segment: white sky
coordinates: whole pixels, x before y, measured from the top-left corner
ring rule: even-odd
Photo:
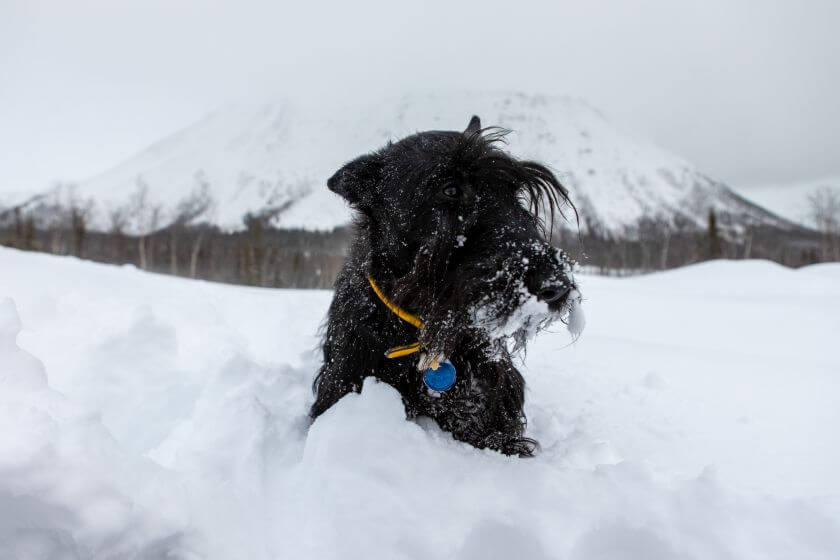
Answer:
[[[515,89],[530,92],[575,94],[590,100],[621,126],[697,163],[706,173],[736,185],[797,181],[840,173],[840,1],[715,0],[583,1],[409,1],[296,2],[246,0],[0,0],[0,192],[40,188],[57,179],[84,179],[110,167],[172,131],[191,123],[231,98],[274,92],[297,96],[380,97],[407,91]]]

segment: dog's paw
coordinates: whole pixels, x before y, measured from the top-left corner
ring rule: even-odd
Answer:
[[[540,445],[537,440],[530,438],[523,438],[525,437],[512,440],[508,443],[508,448],[510,451],[505,454],[513,455],[515,454],[522,458],[533,458],[540,450]]]
[[[540,448],[539,443],[534,439],[526,437],[516,436],[511,436],[500,432],[496,432],[486,437],[479,447],[484,447],[498,451],[503,454],[511,456],[516,455],[522,458],[530,458],[535,456]]]

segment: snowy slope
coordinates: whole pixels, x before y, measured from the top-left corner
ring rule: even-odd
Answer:
[[[840,192],[840,177],[826,177],[819,179],[788,183],[769,184],[738,188],[739,194],[756,203],[789,220],[813,228],[813,223],[809,215],[808,196],[813,194],[815,190],[825,187],[832,188]]]
[[[406,422],[398,395],[387,386],[368,381],[362,393],[345,398],[307,430],[309,383],[316,365],[316,332],[331,296],[330,292],[266,290],[203,283],[59,257],[0,249],[0,520],[0,558],[150,558],[533,559],[837,559],[840,548],[840,458],[836,431],[840,421],[840,357],[835,350],[840,318],[840,266],[827,264],[795,271],[759,261],[715,262],[632,279],[581,278],[589,327],[573,345],[564,329],[542,335],[529,350],[525,366],[529,431],[542,442],[543,452],[533,460],[512,459],[459,444],[427,422]]]
[[[513,153],[546,162],[563,178],[587,222],[616,231],[644,216],[682,214],[700,224],[705,223],[708,208],[777,223],[777,219],[737,196],[725,186],[706,177],[691,164],[634,137],[621,133],[600,113],[579,99],[511,93],[469,93],[442,95],[411,95],[393,99],[377,99],[367,105],[327,106],[280,100],[231,106],[214,113],[201,122],[166,139],[102,175],[81,184],[78,194],[98,201],[98,226],[107,227],[108,210],[125,204],[139,182],[148,185],[152,200],[168,211],[206,182],[217,203],[211,219],[226,228],[241,228],[243,214],[293,203],[275,222],[282,226],[325,230],[347,223],[350,215],[341,200],[325,188],[327,178],[347,160],[422,129],[463,129],[472,113],[480,115],[485,126],[496,125],[513,130],[509,147]]]

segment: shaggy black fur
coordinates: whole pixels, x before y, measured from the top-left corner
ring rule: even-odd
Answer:
[[[511,361],[511,352],[523,346],[529,335],[566,313],[569,293],[575,288],[567,255],[545,242],[543,216],[552,221],[568,201],[566,190],[546,167],[534,162],[515,159],[499,148],[507,131],[481,128],[476,116],[464,132],[434,131],[418,133],[346,164],[327,182],[330,189],[344,197],[357,212],[356,237],[336,285],[323,344],[324,362],[314,381],[316,399],[309,414],[315,419],[349,391],[360,391],[364,377],[373,376],[395,387],[402,395],[408,416],[428,415],[458,440],[507,454],[533,455],[538,442],[524,436],[524,380]],[[419,354],[389,360],[384,354],[389,348],[420,340],[427,355],[448,357],[458,371],[456,386],[439,396],[426,390],[418,370]],[[370,275],[396,304],[420,316],[425,324],[421,331],[398,318],[376,297],[367,280]],[[531,314],[535,297],[543,301],[542,314]]]

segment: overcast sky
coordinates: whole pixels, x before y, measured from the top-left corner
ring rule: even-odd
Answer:
[[[388,1],[296,2],[241,0],[0,0],[0,192],[38,188],[56,179],[84,179],[110,167],[163,136],[194,121],[230,99],[272,91],[294,96],[380,97],[409,91],[515,89],[530,92],[571,94],[586,98],[621,126],[691,160],[708,173],[736,186],[802,180],[840,173],[840,1],[710,0],[699,2],[664,0],[638,1]]]

